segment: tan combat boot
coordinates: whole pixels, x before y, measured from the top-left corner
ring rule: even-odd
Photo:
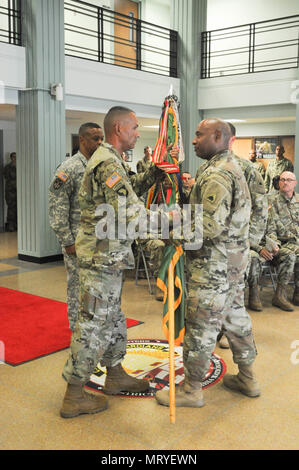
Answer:
[[[121,392],[133,392],[131,393],[146,392],[149,388],[150,384],[148,380],[144,379],[137,379],[127,374],[120,364],[113,367],[107,367],[107,374],[103,390],[105,394],[112,395],[117,394]]]
[[[277,286],[276,291],[272,300],[272,305],[276,306],[285,311],[292,311],[294,310],[291,304],[288,300],[286,294],[286,288],[287,286],[283,284],[277,284]]]
[[[88,394],[83,388],[81,384],[77,385],[69,384],[68,383],[67,388],[60,413],[61,417],[66,418],[70,418],[75,417],[81,414],[92,414],[97,413],[103,411],[108,408],[108,403],[107,399],[104,395],[100,395],[96,396]]]
[[[228,388],[232,390],[238,391],[247,396],[252,398],[260,396],[260,391],[258,383],[253,372],[252,365],[239,365],[239,373],[236,375],[226,374],[223,379],[223,384]]]
[[[182,386],[176,387],[175,394],[175,406],[178,407],[197,407],[195,408],[203,407],[205,403],[204,402],[202,390],[202,384],[199,382],[192,382],[188,383],[184,382]],[[163,389],[156,392],[155,398],[159,404],[165,406],[169,406],[169,389]]]
[[[294,305],[299,306],[299,286],[296,286],[294,292],[292,301]]]
[[[248,305],[249,309],[256,311],[262,311],[263,309],[262,303],[261,302],[259,293],[259,289],[258,285],[254,285],[254,286],[249,287],[249,298]]]

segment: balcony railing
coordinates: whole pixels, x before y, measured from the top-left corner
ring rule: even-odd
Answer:
[[[298,37],[299,31],[299,15],[287,17],[244,25],[205,32],[202,33],[201,42],[201,79],[259,72],[280,70],[298,67],[299,45]]]
[[[21,19],[20,4],[20,0],[1,0],[0,5],[0,42],[3,42],[16,45],[21,45]]]
[[[169,29],[146,22],[132,16],[128,16],[78,0],[66,0],[65,5],[65,51],[67,55],[115,65],[173,77],[177,77],[177,32]]]

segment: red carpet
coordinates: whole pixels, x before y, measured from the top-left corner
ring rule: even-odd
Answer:
[[[68,325],[67,310],[66,303],[52,300],[45,298],[1,287],[0,288],[0,361],[4,362],[11,365],[17,365],[34,359],[63,349],[69,347],[71,335]],[[142,323],[134,320],[127,319],[127,328]]]

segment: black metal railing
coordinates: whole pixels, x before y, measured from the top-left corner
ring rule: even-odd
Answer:
[[[221,29],[202,33],[201,40],[201,79],[223,76],[227,76],[267,71],[273,71],[298,67],[299,47],[298,49],[299,42],[298,38],[299,32],[299,15],[292,16]]]
[[[20,0],[0,0],[0,42],[3,42],[16,45],[21,45],[21,5]]]
[[[132,16],[128,16],[78,0],[68,0],[64,2],[65,14],[65,54],[67,55],[135,69],[173,77],[177,77],[177,32],[163,27],[146,22]]]

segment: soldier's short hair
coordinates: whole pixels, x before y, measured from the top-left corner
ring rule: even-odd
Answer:
[[[82,124],[79,129],[79,136],[84,136],[88,131],[88,129],[94,128],[101,129],[101,125],[100,127],[97,123],[89,122],[88,122],[83,124]]]
[[[114,106],[109,110],[104,119],[104,128],[105,134],[107,134],[111,131],[111,127],[117,118],[131,113],[135,114],[135,112],[129,108],[121,106]]]

